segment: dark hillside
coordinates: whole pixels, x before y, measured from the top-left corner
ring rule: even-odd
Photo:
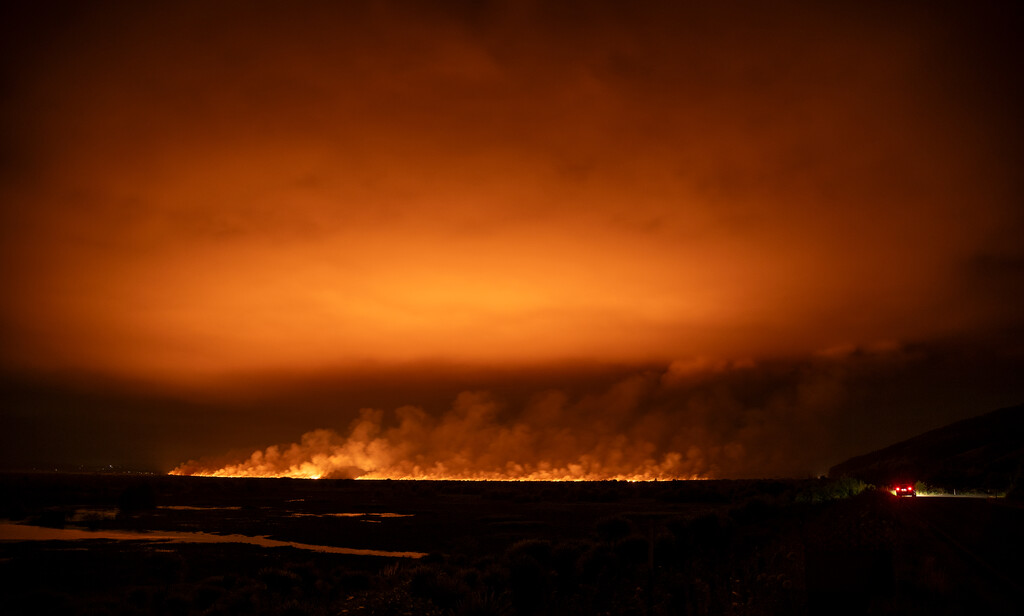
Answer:
[[[1019,483],[1024,465],[1024,405],[1017,405],[951,424],[925,433],[874,452],[852,458],[831,468],[830,477],[855,477],[880,486],[899,480],[923,481],[929,484],[946,488],[1006,490]]]

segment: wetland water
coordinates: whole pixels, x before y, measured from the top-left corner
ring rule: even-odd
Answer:
[[[263,536],[251,536],[235,534],[223,535],[200,532],[182,532],[174,531],[140,532],[117,530],[92,531],[78,528],[55,528],[0,522],[0,541],[18,542],[25,541],[55,541],[104,540],[179,543],[234,543],[249,544],[269,548],[288,547],[305,550],[337,554],[375,556],[403,558],[419,558],[427,554],[419,552],[402,552],[347,548],[276,540]]]

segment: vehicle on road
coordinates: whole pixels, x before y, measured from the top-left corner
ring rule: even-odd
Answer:
[[[892,492],[898,497],[915,497],[917,496],[915,487],[913,483],[896,483]]]

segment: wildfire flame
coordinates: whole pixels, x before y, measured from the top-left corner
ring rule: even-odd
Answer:
[[[540,405],[535,411],[547,415],[543,428],[536,428],[527,416],[505,424],[497,420],[498,406],[484,394],[461,393],[452,411],[438,419],[415,407],[401,407],[394,412],[398,424],[386,429],[384,412],[365,408],[351,425],[346,436],[323,428],[305,433],[299,442],[255,451],[248,459],[216,468],[193,460],[172,470],[170,474],[217,477],[255,477],[462,480],[539,481],[585,481],[604,480],[643,481],[703,478],[699,449],[694,448],[687,452],[670,450],[659,453],[657,444],[630,435],[602,430],[574,430],[558,422],[559,400]]]

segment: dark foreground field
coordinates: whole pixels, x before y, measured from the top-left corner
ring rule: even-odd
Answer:
[[[248,480],[180,477],[0,474],[0,518],[61,533],[83,528],[97,533],[84,539],[23,540],[11,533],[0,544],[0,599],[4,614],[638,614],[1017,614],[1024,608],[1019,580],[1024,578],[1024,508],[1001,499],[896,498],[849,480],[672,482],[650,483],[524,483]],[[294,547],[267,547],[237,543],[191,543],[152,538],[169,531],[270,538],[299,544],[426,554],[420,558],[339,554]],[[113,530],[149,531],[130,540],[102,538]]]

